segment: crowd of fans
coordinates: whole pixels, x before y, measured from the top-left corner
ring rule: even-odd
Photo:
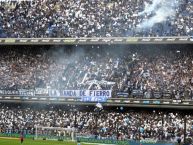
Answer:
[[[38,38],[47,37],[108,37],[113,36],[117,37],[124,36],[192,36],[193,32],[192,26],[193,24],[192,20],[193,14],[193,0],[173,0],[173,4],[169,4],[169,9],[174,9],[174,14],[170,17],[163,18],[158,16],[154,25],[149,28],[138,27],[145,21],[158,13],[158,9],[156,6],[153,12],[142,15],[139,13],[143,12],[148,5],[152,5],[156,1],[150,0],[99,0],[101,1],[95,0],[33,0],[27,1],[12,1],[0,2],[0,37],[6,37],[29,38],[40,37]],[[171,5],[178,3],[176,7],[172,7]],[[162,11],[164,16],[165,11]],[[167,1],[163,2],[167,4]]]
[[[71,48],[56,48],[40,46],[19,46],[19,48],[6,46],[5,48],[1,48],[0,59],[1,57],[0,78],[0,86],[1,90],[33,89],[39,88],[52,89],[74,90],[83,89],[95,89],[99,90],[103,89],[109,90],[109,89],[113,90],[113,96],[118,97],[122,93],[127,96],[138,97],[153,98],[182,99],[192,100],[193,96],[193,80],[192,76],[193,72],[193,55],[191,48],[179,46],[183,48],[172,48],[176,46],[165,47],[161,46],[155,46],[159,48],[152,48],[152,46],[133,46],[132,48],[128,48],[128,46],[110,46],[82,46],[82,48],[74,46]]]
[[[99,113],[92,111],[87,111],[89,108],[78,111],[76,107],[76,111],[69,111],[70,106],[66,109],[60,106],[48,106],[44,108],[33,107],[24,107],[17,105],[1,105],[0,110],[0,133],[18,133],[22,130],[28,130],[24,133],[29,134],[35,134],[35,125],[46,127],[77,128],[76,132],[77,136],[96,136],[99,138],[112,138],[122,140],[128,139],[141,140],[149,138],[155,140],[161,140],[172,141],[176,142],[176,139],[180,137],[183,140],[185,132],[184,126],[185,116],[186,118],[186,137],[189,138],[193,137],[193,114],[187,112],[187,114],[180,112],[166,111],[152,110],[134,111],[130,110],[130,111],[119,110],[106,109]]]

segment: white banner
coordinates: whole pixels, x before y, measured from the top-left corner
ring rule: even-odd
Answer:
[[[49,96],[54,97],[103,97],[110,98],[111,96],[111,90],[58,90],[50,89],[49,92]]]
[[[38,95],[48,95],[49,94],[48,89],[44,88],[35,88],[35,94]]]

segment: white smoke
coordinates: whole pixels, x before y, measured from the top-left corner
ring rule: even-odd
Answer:
[[[142,15],[146,13],[148,14],[154,11],[160,4],[163,0],[154,0],[151,5],[146,3],[145,2],[145,7],[144,11],[140,12],[139,15]]]
[[[152,3],[153,4],[146,5],[144,11],[140,12],[138,15],[138,16],[142,16],[147,17],[145,20],[140,23],[137,27],[139,29],[149,28],[153,27],[156,23],[160,23],[166,21],[168,19],[174,18],[176,14],[176,8],[178,8],[180,3],[179,0],[153,0]]]

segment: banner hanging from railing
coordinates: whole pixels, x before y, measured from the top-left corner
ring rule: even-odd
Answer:
[[[49,92],[48,93],[48,89],[44,88],[35,88],[35,94],[38,95],[48,96]]]
[[[22,96],[35,96],[35,94],[33,89],[11,89],[13,90],[9,89],[11,90],[0,90],[0,95],[7,95]]]
[[[108,98],[111,98],[111,90],[56,90],[52,89],[50,90],[49,91],[49,96],[52,97],[74,97],[81,98],[81,101],[88,102],[106,102]]]

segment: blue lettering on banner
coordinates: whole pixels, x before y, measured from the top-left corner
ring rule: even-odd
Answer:
[[[84,90],[80,90],[80,96],[85,96],[85,91]]]
[[[85,97],[81,97],[81,101],[84,102],[106,102],[107,100],[107,98],[103,96],[93,97],[87,96],[83,96]]]
[[[59,97],[60,95],[60,94],[59,90],[49,90],[49,96],[54,97]]]
[[[110,98],[110,95],[109,90],[86,90],[89,91],[89,96],[109,96]]]
[[[70,97],[77,96],[76,93],[76,91],[72,90],[63,90],[60,92],[60,96],[69,96]]]
[[[49,90],[49,95],[55,97],[53,96],[68,97],[77,97],[86,96],[90,96],[94,97],[101,96],[109,97],[110,99],[111,95],[111,90],[56,90],[53,89]]]
[[[108,98],[112,97],[111,96],[111,90],[58,90],[50,89],[49,92],[49,96],[52,97],[76,97],[81,98],[81,101],[98,102],[106,102]]]

